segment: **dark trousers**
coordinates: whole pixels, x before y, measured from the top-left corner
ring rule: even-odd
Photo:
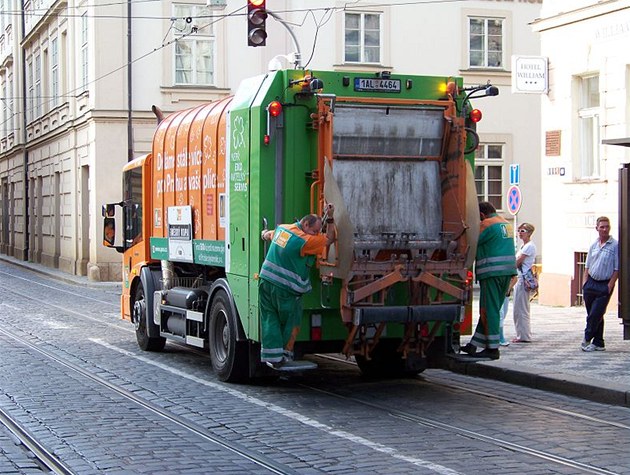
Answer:
[[[602,281],[596,281],[589,276],[583,286],[583,297],[587,311],[587,315],[585,333],[584,337],[586,341],[591,341],[595,345],[601,347],[605,346],[603,335],[604,331],[604,315],[611,296],[608,289],[608,280]]]

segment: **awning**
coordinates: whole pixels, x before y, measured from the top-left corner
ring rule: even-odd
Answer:
[[[627,138],[607,139],[602,140],[602,144],[609,145],[617,145],[621,146],[630,147],[630,137],[625,137]]]

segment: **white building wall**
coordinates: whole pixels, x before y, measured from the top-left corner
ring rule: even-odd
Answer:
[[[23,103],[16,106],[16,133],[12,136],[0,136],[0,185],[14,195],[10,238],[0,240],[2,252],[30,259],[71,273],[86,274],[94,279],[113,280],[120,278],[120,254],[102,246],[101,203],[118,201],[121,196],[121,169],[128,159],[127,134],[128,94],[126,65],[130,62],[132,73],[133,157],[149,152],[156,122],[150,107],[155,104],[166,113],[232,94],[244,78],[265,73],[270,59],[294,51],[294,43],[286,28],[272,17],[267,20],[267,47],[247,48],[244,0],[228,0],[223,8],[203,10],[204,15],[191,19],[196,27],[212,22],[215,45],[213,86],[177,86],[174,81],[174,27],[172,2],[132,2],[131,59],[127,54],[127,4],[107,2],[83,3],[76,1],[61,3],[38,0],[36,8],[50,7],[49,15],[29,17],[24,37],[17,24],[5,32],[5,45],[0,31],[0,74],[13,69],[15,98],[23,95],[22,63],[38,53],[49,58],[52,38],[59,40],[61,98],[56,105],[44,104],[42,114],[25,122]],[[500,97],[479,99],[473,103],[485,113],[478,127],[482,141],[505,142],[504,193],[507,189],[509,164],[520,163],[524,203],[517,221],[529,221],[540,229],[539,170],[540,151],[539,124],[540,118],[539,95],[511,94],[510,55],[539,55],[539,41],[528,24],[539,16],[542,0],[478,0],[401,5],[393,0],[350,4],[344,1],[268,0],[267,6],[290,24],[302,51],[302,63],[313,69],[325,69],[463,76],[467,85],[484,84],[489,80],[501,89]],[[383,13],[382,54],[379,65],[345,64],[343,59],[344,27],[343,7]],[[468,19],[468,14],[505,17],[504,67],[497,71],[468,69]],[[88,12],[89,83],[85,91],[81,84],[81,13]],[[25,197],[29,196],[29,227],[25,229]],[[28,151],[28,169],[24,175],[22,144]],[[205,0],[186,1],[205,8]],[[45,76],[43,88],[49,90],[50,76]],[[11,7],[18,12],[22,4],[16,0]]]
[[[630,161],[630,155],[624,147],[601,145],[599,149],[603,171],[599,178],[586,179],[580,177],[578,162],[582,146],[578,135],[579,78],[589,74],[599,74],[600,112],[600,140],[628,137],[628,98],[630,51],[627,47],[630,37],[630,3],[625,1],[599,2],[545,1],[541,18],[533,27],[540,32],[542,54],[550,58],[550,92],[542,101],[541,129],[543,140],[549,131],[561,131],[561,153],[557,156],[546,156],[544,141],[541,150],[543,249],[545,257],[544,273],[540,290],[540,303],[560,305],[573,305],[576,299],[578,278],[575,274],[575,253],[586,253],[591,243],[596,239],[595,222],[598,216],[605,215],[611,219],[613,234],[618,227],[618,170],[621,163]],[[616,303],[614,296],[610,301]]]

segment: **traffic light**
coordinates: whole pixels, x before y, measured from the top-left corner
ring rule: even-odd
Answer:
[[[267,35],[265,29],[265,23],[268,15],[266,9],[266,0],[248,0],[247,5],[248,11],[247,15],[248,31],[248,46],[266,46],[266,39]]]

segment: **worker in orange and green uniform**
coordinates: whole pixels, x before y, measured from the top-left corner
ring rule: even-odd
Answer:
[[[480,317],[474,333],[470,343],[461,348],[463,352],[476,357],[499,358],[500,330],[500,310],[511,281],[512,277],[517,274],[513,228],[505,219],[497,215],[494,206],[488,202],[480,202],[479,206],[481,222],[479,240],[476,254],[475,269],[476,278],[480,286]],[[477,352],[477,348],[482,348],[482,352]]]
[[[335,206],[328,203],[325,216],[326,232],[322,233],[322,218],[313,214],[306,215],[300,221],[290,225],[280,225],[274,230],[263,230],[260,237],[264,240],[272,241],[260,271],[259,298],[259,307],[262,334],[261,361],[274,368],[280,368],[285,362],[293,360],[293,347],[302,317],[302,295],[312,290],[309,275],[317,256],[321,255],[327,246],[334,242],[335,232],[333,215]]]

